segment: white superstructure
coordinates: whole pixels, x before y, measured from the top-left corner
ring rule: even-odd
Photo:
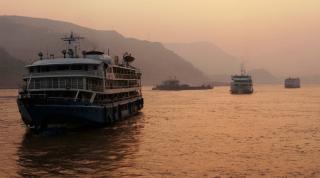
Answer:
[[[81,56],[78,54],[79,46],[73,42],[83,38],[72,35],[62,39],[67,42],[67,49],[62,51],[63,58],[56,58],[52,57],[48,59],[44,59],[42,53],[39,53],[39,60],[27,66],[28,74],[23,77],[24,86],[20,92],[19,98],[22,109],[32,103],[35,108],[46,102],[46,107],[53,107],[58,105],[61,110],[60,115],[64,115],[64,110],[72,105],[75,108],[83,108],[79,110],[87,114],[85,107],[97,107],[99,111],[99,115],[95,117],[88,115],[84,119],[98,122],[110,122],[129,115],[136,112],[141,109],[143,105],[143,101],[141,89],[141,71],[129,64],[135,59],[131,55],[126,52],[120,60],[117,56],[113,58],[99,51],[83,51]],[[27,113],[24,117],[28,117],[33,114]],[[30,108],[28,113],[36,109]],[[48,111],[42,115],[48,116]],[[79,117],[76,112],[73,116]],[[30,121],[30,125],[36,125]]]
[[[230,86],[230,92],[233,94],[249,94],[253,93],[253,86],[252,77],[246,73],[246,72],[243,65],[242,64],[241,70],[241,74],[239,75],[235,75],[231,76],[231,81],[232,79]]]

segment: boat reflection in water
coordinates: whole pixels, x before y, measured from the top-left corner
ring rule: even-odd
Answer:
[[[17,160],[19,167],[18,176],[25,177],[68,176],[72,177],[84,175],[107,176],[119,176],[119,171],[113,171],[130,166],[126,162],[120,163],[124,158],[129,159],[133,159],[139,148],[139,142],[140,132],[144,125],[142,119],[143,115],[141,114],[127,120],[124,120],[118,123],[114,127],[88,130],[81,132],[66,133],[60,136],[37,135],[27,132],[24,137],[18,152],[19,159]]]

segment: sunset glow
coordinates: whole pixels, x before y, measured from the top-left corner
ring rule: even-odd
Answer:
[[[308,55],[311,61],[315,61],[320,55],[313,52],[319,51],[320,45],[318,33],[320,29],[320,1],[316,0],[241,0],[203,0],[199,1],[183,0],[168,0],[160,1],[138,0],[133,1],[129,0],[110,0],[106,1],[96,0],[70,0],[66,1],[60,0],[30,0],[26,1],[16,0],[0,1],[0,11],[2,15],[19,15],[54,19],[68,21],[85,26],[97,29],[110,30],[114,30],[126,36],[152,41],[169,42],[178,42],[209,41],[214,43],[234,55],[244,60],[254,60],[250,64],[257,66],[264,65],[268,66],[272,70],[277,73],[282,73],[264,61],[269,59],[278,61],[280,58],[284,60],[292,60],[296,63],[291,68],[302,73],[314,67],[313,65],[303,68],[298,68],[300,60],[306,53],[303,51],[297,52],[297,49],[308,50],[312,52]],[[292,56],[290,55],[294,51],[299,53]],[[279,65],[287,65],[280,62]]]

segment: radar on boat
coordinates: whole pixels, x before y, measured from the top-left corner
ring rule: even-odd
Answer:
[[[126,52],[127,53],[124,53],[123,57],[123,61],[127,64],[128,64],[134,61],[136,59],[130,55],[132,54],[130,54]]]

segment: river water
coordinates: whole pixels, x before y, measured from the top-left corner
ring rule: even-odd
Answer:
[[[205,91],[153,91],[148,87],[144,88],[145,107],[139,115],[106,128],[84,130],[53,135],[43,134],[37,135],[29,132],[21,122],[18,110],[15,102],[17,90],[0,90],[0,177],[149,177],[316,177],[320,177],[320,86],[305,86],[300,89],[285,89],[279,85],[266,85],[264,86],[255,86],[255,93],[251,95],[230,95],[227,87],[221,87]]]

